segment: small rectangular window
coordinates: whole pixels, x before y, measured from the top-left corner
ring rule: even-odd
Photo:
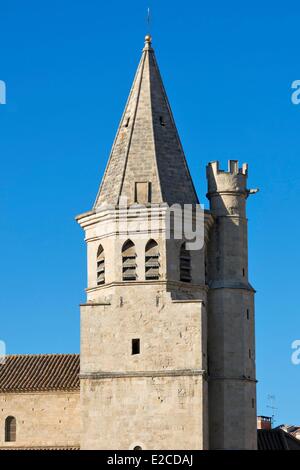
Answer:
[[[249,349],[249,356],[250,360],[251,358],[252,353],[251,355],[251,349]]]
[[[249,320],[250,316],[249,309],[247,309],[247,320]]]
[[[140,339],[132,339],[132,355],[135,355],[140,354]]]

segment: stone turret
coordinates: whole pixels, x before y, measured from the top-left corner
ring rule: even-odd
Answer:
[[[211,449],[256,449],[256,390],[255,367],[254,314],[254,291],[248,281],[248,256],[246,202],[248,195],[257,191],[247,189],[247,167],[246,163],[240,169],[236,160],[229,160],[228,171],[220,170],[218,162],[212,162],[207,167],[208,191],[207,196],[210,202],[210,210],[215,220],[207,250],[207,282],[209,287],[208,296],[208,351],[209,395],[209,428]]]

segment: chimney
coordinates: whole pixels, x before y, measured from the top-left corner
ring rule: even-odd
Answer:
[[[257,419],[257,429],[271,430],[272,426],[272,418],[270,417],[262,416],[258,416]]]

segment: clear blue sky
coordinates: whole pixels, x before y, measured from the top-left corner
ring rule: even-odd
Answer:
[[[143,46],[146,10],[149,2],[153,10],[153,43],[194,180],[203,202],[206,194],[205,166],[208,161],[218,159],[225,165],[228,157],[249,163],[249,187],[260,187],[260,193],[250,198],[248,206],[250,279],[256,290],[257,369],[259,400],[258,413],[269,414],[266,396],[276,395],[277,424],[284,422],[300,424],[299,390],[300,368],[291,364],[291,341],[300,338],[299,268],[300,264],[299,242],[300,236],[299,200],[300,182],[300,107],[291,104],[291,82],[300,78],[299,53],[299,2],[225,1],[217,0],[213,2],[156,0],[115,1],[77,0],[9,1],[0,0],[0,79],[7,82],[7,106],[0,106],[0,168],[1,252],[0,338],[7,343],[8,353],[79,352],[79,303],[83,301],[86,282],[86,259],[83,233],[74,220],[74,215],[91,209]]]

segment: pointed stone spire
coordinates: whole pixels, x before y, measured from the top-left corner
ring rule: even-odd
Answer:
[[[145,45],[126,106],[115,139],[103,179],[96,200],[94,208],[97,208],[103,204],[119,205],[120,197],[126,197],[129,204],[136,202],[144,203],[148,202],[156,204],[167,203],[171,205],[175,203],[184,204],[193,204],[198,202],[197,197],[184,154],[168,100],[162,81],[151,42],[151,36],[147,35],[145,39]]]

